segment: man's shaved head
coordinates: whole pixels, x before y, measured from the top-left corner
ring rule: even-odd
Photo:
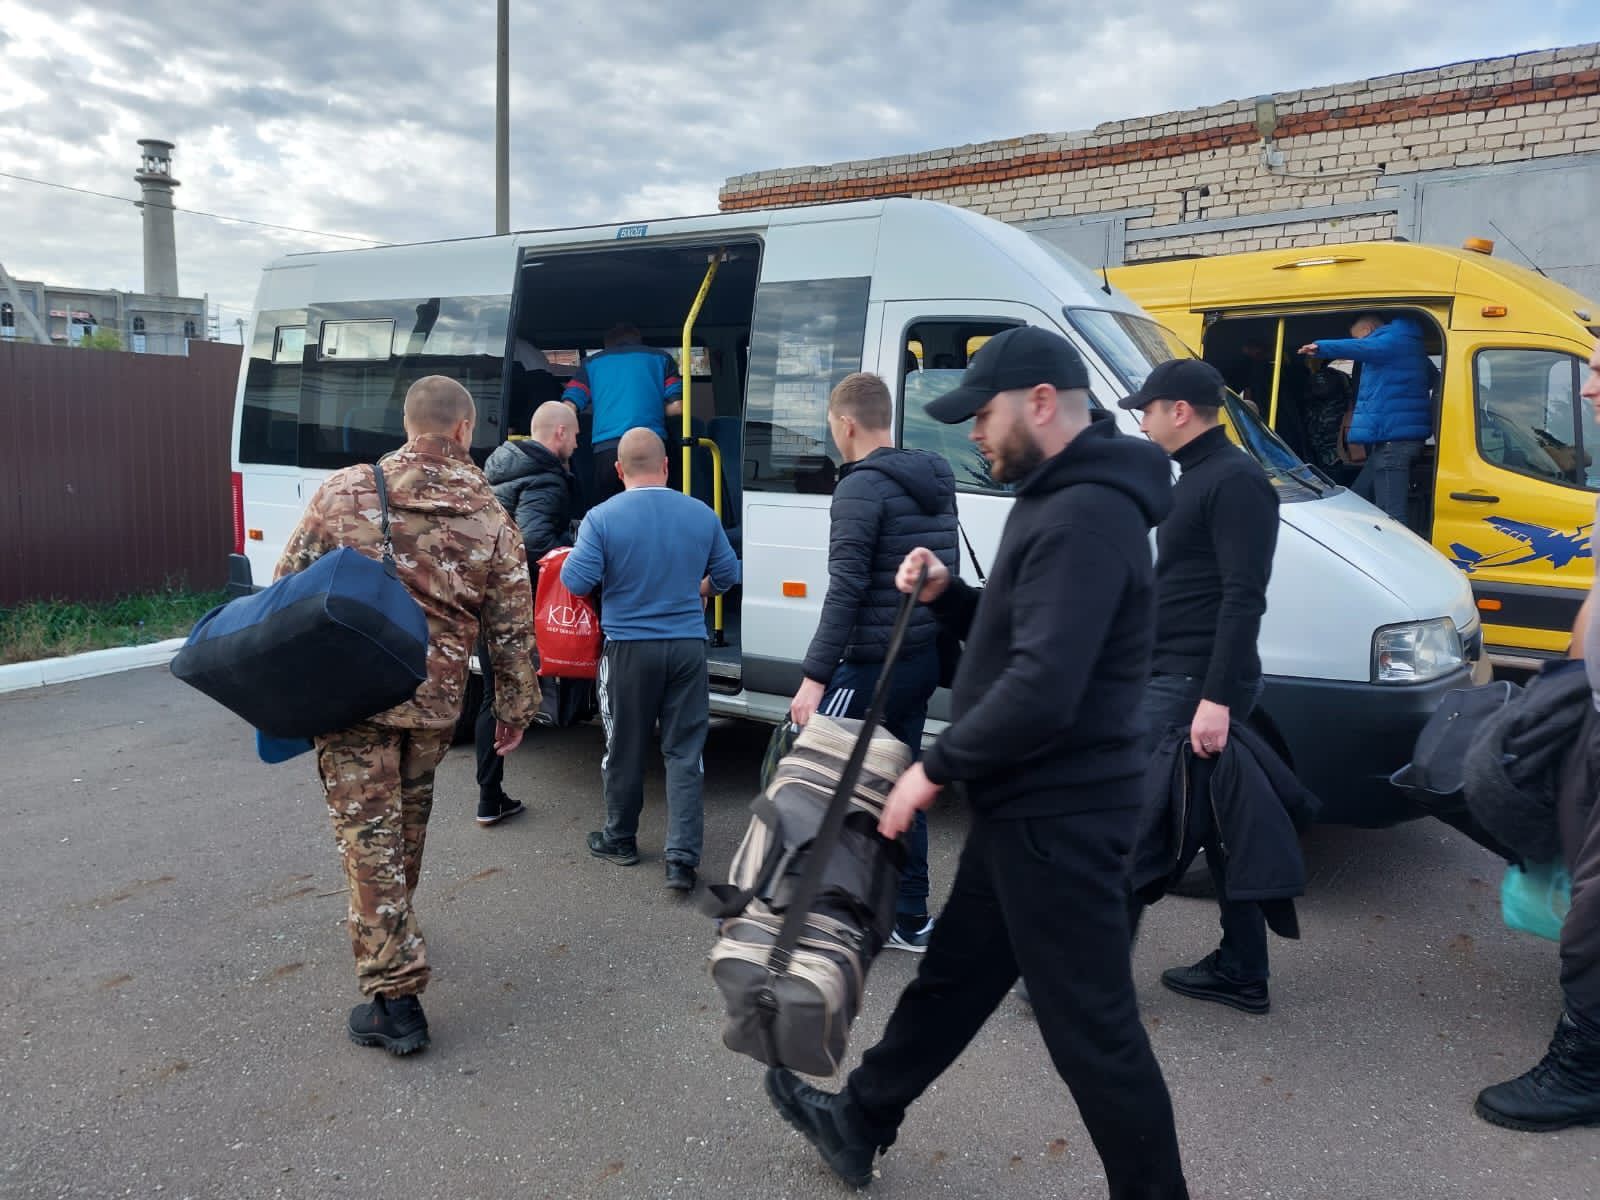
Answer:
[[[457,381],[441,375],[430,375],[417,380],[407,391],[404,403],[404,422],[410,435],[429,434],[451,435],[463,420],[475,422],[476,415],[474,402],[469,392]]]
[[[663,440],[650,429],[639,427],[630,430],[622,437],[617,448],[617,463],[625,482],[642,481],[648,479],[664,479],[666,475],[665,461],[666,451]]]
[[[548,442],[560,429],[569,428],[575,432],[578,428],[578,418],[569,405],[560,401],[553,400],[542,403],[533,415],[530,432],[533,438],[541,442]]]

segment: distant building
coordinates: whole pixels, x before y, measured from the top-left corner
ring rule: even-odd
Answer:
[[[209,340],[208,298],[175,297],[72,287],[19,279],[14,281],[18,300],[31,310],[48,333],[53,345],[76,345],[95,329],[117,332],[125,349],[138,353],[185,355],[188,340]],[[32,340],[26,321],[16,313],[10,294],[0,289],[0,338]]]
[[[70,287],[32,281],[8,280],[0,267],[0,340],[34,340],[33,326],[17,308],[19,304],[31,311],[53,344],[76,345],[96,329],[116,332],[124,349],[139,353],[185,355],[190,340],[210,340],[207,298],[179,297],[172,196],[179,183],[171,174],[172,143],[155,139],[141,139],[141,162],[134,179],[141,185],[145,291],[138,293]]]

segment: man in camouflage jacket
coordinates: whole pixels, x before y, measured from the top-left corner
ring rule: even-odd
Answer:
[[[389,502],[392,541],[400,577],[428,617],[428,677],[410,700],[344,731],[316,738],[318,764],[350,890],[349,925],[361,989],[370,1001],[352,1010],[348,1029],[353,1040],[404,1055],[427,1045],[428,1030],[418,997],[428,983],[429,965],[412,906],[432,801],[435,769],[449,746],[462,706],[469,653],[481,630],[498,680],[495,747],[504,755],[514,749],[539,706],[541,692],[533,670],[532,594],[523,541],[469,455],[475,418],[474,402],[459,382],[432,375],[414,383],[405,397],[404,421],[408,442],[381,461]],[[302,571],[323,554],[347,545],[379,558],[382,539],[373,466],[357,465],[335,473],[318,489],[277,564],[276,577]]]

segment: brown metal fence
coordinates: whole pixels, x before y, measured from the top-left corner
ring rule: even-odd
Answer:
[[[239,346],[193,342],[187,358],[0,342],[0,608],[35,599],[102,600],[174,586],[203,591],[222,586],[233,535],[230,478],[232,416],[240,358]]]

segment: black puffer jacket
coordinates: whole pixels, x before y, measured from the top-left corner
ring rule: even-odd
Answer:
[[[840,661],[881,662],[885,655],[900,596],[894,585],[895,573],[908,552],[920,546],[931,550],[955,573],[959,566],[954,476],[944,457],[925,451],[881,448],[843,469],[832,500],[829,554],[829,585],[817,630],[804,662],[805,677],[827,684]],[[907,655],[935,643],[938,627],[930,609],[917,607],[901,653]]]
[[[552,548],[573,545],[572,521],[579,507],[578,483],[575,477],[552,452],[536,441],[505,442],[490,454],[484,469],[496,497],[515,522],[522,536],[531,567]]]

